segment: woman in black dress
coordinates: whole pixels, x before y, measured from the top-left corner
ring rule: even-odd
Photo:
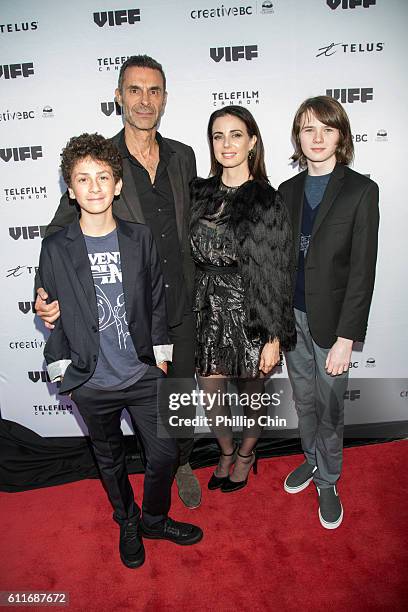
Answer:
[[[290,349],[295,344],[295,331],[292,303],[292,255],[291,232],[286,209],[279,195],[269,183],[265,169],[263,144],[257,124],[249,111],[237,105],[215,111],[211,116],[207,127],[211,153],[211,177],[207,179],[196,178],[192,184],[191,247],[197,270],[196,277],[194,310],[197,314],[197,347],[196,364],[200,388],[221,398],[227,389],[227,376],[237,379],[240,392],[262,392],[264,378],[280,360],[280,351]],[[258,426],[244,429],[240,449],[234,445],[231,427],[225,426],[214,429],[221,451],[219,463],[207,486],[211,489],[219,488],[224,492],[230,492],[246,486],[251,466],[256,471],[256,457],[254,449],[261,430]],[[216,415],[227,415],[228,411],[220,400],[208,413],[214,424]],[[262,412],[253,410],[251,416],[257,418]]]

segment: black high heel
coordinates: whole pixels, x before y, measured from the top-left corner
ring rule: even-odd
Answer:
[[[229,480],[229,476],[222,477],[218,477],[213,474],[212,475],[207,485],[209,490],[215,490],[221,488],[226,481]],[[221,455],[229,457],[230,456],[234,456],[238,451],[238,445],[236,442],[235,445],[234,450],[230,453],[225,453],[221,452]],[[235,461],[235,457],[234,460],[231,464],[232,466]]]
[[[254,449],[249,455],[242,455],[238,450],[237,455],[243,458],[249,458],[254,456],[254,460],[249,469],[247,476],[244,480],[236,482],[231,480],[229,476],[224,481],[221,486],[221,491],[225,493],[236,491],[243,488],[247,485],[249,473],[252,469],[255,476],[258,472],[258,455]]]

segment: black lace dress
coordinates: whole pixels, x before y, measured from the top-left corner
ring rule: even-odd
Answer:
[[[217,374],[234,377],[253,378],[259,376],[259,359],[263,344],[259,338],[248,338],[245,326],[247,315],[245,292],[237,261],[236,241],[228,222],[236,188],[228,188],[221,185],[221,189],[226,192],[218,209],[202,216],[192,229],[191,236],[192,255],[196,265],[195,299],[193,307],[197,315],[197,342],[196,365],[198,374],[202,376]]]

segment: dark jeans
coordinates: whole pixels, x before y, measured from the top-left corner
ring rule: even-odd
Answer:
[[[178,378],[193,379],[195,375],[195,351],[196,325],[195,314],[191,312],[184,315],[183,320],[180,324],[169,328],[169,332],[170,342],[174,345],[173,350],[173,361],[169,365],[168,372],[168,376],[172,378]],[[180,453],[179,465],[184,465],[189,462],[190,456],[194,445],[193,430],[191,438],[176,439]]]
[[[108,390],[96,390],[83,386],[75,390],[71,396],[87,426],[102,479],[114,509],[114,519],[119,523],[130,518],[139,518],[141,512],[134,499],[133,491],[129,481],[125,460],[125,452],[120,424],[121,415],[123,408],[127,409],[143,445],[146,458],[143,501],[142,505],[143,521],[148,525],[152,525],[164,519],[168,514],[171,502],[171,488],[179,458],[176,440],[157,438],[157,382],[164,374],[158,367],[150,366],[144,376],[133,385],[123,390],[112,391]]]

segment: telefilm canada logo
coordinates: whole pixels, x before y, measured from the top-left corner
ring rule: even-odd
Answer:
[[[120,71],[122,64],[131,56],[116,56],[112,57],[108,57],[98,58],[97,59],[98,72]]]
[[[212,106],[219,108],[230,105],[251,106],[259,104],[260,98],[259,90],[254,90],[250,89],[248,90],[239,90],[225,91],[211,92],[211,102]]]
[[[46,199],[47,197],[47,187],[44,185],[33,185],[31,186],[20,186],[6,187],[2,189],[3,196],[2,198],[3,202],[11,203],[12,202],[22,202],[24,201]]]
[[[118,116],[122,115],[122,109],[120,105],[115,100],[113,101],[105,102],[101,102],[100,105],[100,109],[103,114],[108,117],[112,115]]]
[[[382,52],[384,49],[384,42],[344,43],[336,43],[332,42],[327,45],[324,45],[318,48],[316,58],[323,57],[328,57],[332,56],[338,52],[346,54],[364,53],[368,54]]]
[[[333,98],[338,101],[344,104],[349,103],[353,103],[357,102],[366,103],[372,101],[374,95],[373,88],[368,87],[364,88],[342,88],[326,89],[326,95]]]
[[[42,146],[38,145],[31,146],[0,148],[0,160],[7,163],[11,161],[12,162],[23,162],[27,160],[37,161],[39,159],[43,157]]]
[[[25,22],[1,24],[0,25],[0,33],[3,34],[18,32],[22,32],[35,31],[38,29],[38,21],[33,21],[29,22],[27,21]]]
[[[370,8],[371,6],[376,5],[376,0],[326,0],[326,4],[330,9],[335,10],[341,7],[341,9],[354,9],[358,7],[366,8]]]
[[[47,405],[43,404],[33,405],[33,410],[35,415],[39,415],[44,416],[46,415],[51,416],[56,416],[69,414],[73,414],[73,408],[72,404],[51,404]]]
[[[105,26],[112,27],[121,26],[125,24],[132,25],[139,22],[141,18],[140,13],[140,9],[136,8],[133,9],[111,10],[93,13],[93,22],[100,28]]]
[[[41,226],[37,225],[35,226],[18,226],[9,228],[9,235],[13,240],[17,240],[21,239],[26,240],[31,240],[37,238],[44,238],[47,225]]]
[[[249,61],[258,58],[258,45],[240,45],[236,46],[214,47],[210,48],[210,57],[214,62],[218,63],[222,61],[231,62],[237,62],[241,60]]]
[[[27,62],[25,63],[17,63],[0,65],[0,77],[6,80],[20,78],[18,77],[28,78],[34,75],[34,67],[33,62]]]

